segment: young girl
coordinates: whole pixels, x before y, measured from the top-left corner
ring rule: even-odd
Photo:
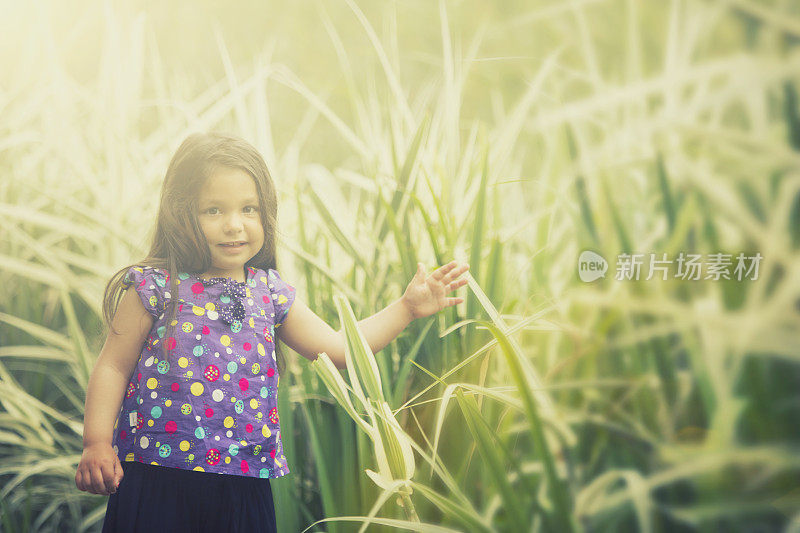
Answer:
[[[280,339],[299,354],[312,360],[325,351],[338,368],[346,368],[343,336],[314,314],[276,270],[276,191],[264,161],[257,150],[243,140],[215,134],[192,134],[182,143],[169,164],[163,185],[152,244],[147,258],[114,274],[106,289],[103,306],[109,332],[88,384],[85,411],[84,448],[75,478],[78,489],[109,496],[103,531],[277,531],[270,479],[290,473],[283,451],[277,407],[278,378],[285,365],[277,347],[276,333],[280,325]],[[414,319],[431,315],[464,299],[444,296],[467,282],[458,278],[469,266],[452,262],[427,275],[422,264],[400,299],[358,324],[374,352],[381,350]]]

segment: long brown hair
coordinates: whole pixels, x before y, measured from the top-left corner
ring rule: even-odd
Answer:
[[[252,145],[240,138],[210,132],[190,134],[181,144],[170,161],[162,186],[157,217],[149,253],[144,259],[121,269],[112,276],[105,289],[103,301],[103,317],[107,327],[116,333],[112,326],[112,320],[125,289],[124,282],[125,274],[131,266],[148,266],[166,270],[169,274],[169,291],[172,296],[165,312],[169,331],[174,331],[174,321],[178,305],[177,274],[181,272],[202,273],[208,270],[212,265],[211,252],[197,219],[197,200],[200,189],[216,168],[225,167],[241,169],[249,174],[255,182],[259,202],[261,223],[264,231],[264,244],[259,251],[245,266],[264,270],[277,269],[275,243],[277,220],[277,197],[275,187],[263,157]],[[275,343],[278,372],[282,373],[286,365],[276,338]],[[168,357],[166,342],[162,342],[164,359]],[[171,336],[168,332],[164,338]]]

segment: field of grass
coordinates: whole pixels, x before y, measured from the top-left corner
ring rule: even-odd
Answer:
[[[263,153],[279,191],[279,270],[317,314],[348,333],[348,370],[338,371],[323,357],[312,363],[289,351],[278,399],[282,436],[291,474],[271,481],[281,531],[751,531],[800,531],[800,23],[800,6],[784,0],[589,0],[522,2],[346,0],[254,3],[231,10],[211,1],[156,4],[89,1],[5,4],[0,30],[0,300],[0,531],[99,530],[107,499],[77,491],[73,477],[81,453],[84,389],[103,340],[100,304],[105,282],[115,270],[144,256],[166,164],[180,141],[193,131],[216,130],[243,136]],[[414,323],[376,355],[361,343],[355,323],[399,297],[421,260],[429,269],[455,258],[471,265],[465,303]],[[619,254],[762,255],[757,279],[665,279],[616,280]],[[610,262],[605,278],[583,283],[578,277],[578,256],[591,249]]]

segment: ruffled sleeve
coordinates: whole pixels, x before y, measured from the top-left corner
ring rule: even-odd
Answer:
[[[166,271],[151,267],[132,266],[127,272],[123,280],[123,285],[126,289],[131,286],[134,287],[141,301],[145,308],[153,317],[158,318],[164,313],[169,298],[168,285],[169,277]]]
[[[284,281],[276,270],[269,268],[267,282],[270,292],[275,314],[274,319],[274,327],[279,327],[283,322],[296,296],[295,288]]]

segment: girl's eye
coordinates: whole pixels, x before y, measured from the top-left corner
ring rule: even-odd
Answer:
[[[215,207],[211,207],[204,210],[204,212],[205,214],[214,215],[219,213],[219,209]]]
[[[258,211],[258,207],[256,206],[247,206],[243,209],[246,214],[253,214],[257,212]]]

